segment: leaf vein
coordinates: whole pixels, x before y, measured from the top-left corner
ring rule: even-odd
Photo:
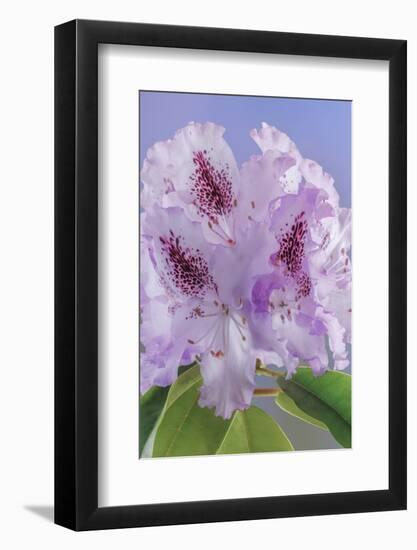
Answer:
[[[166,451],[165,456],[169,456],[169,452],[170,452],[177,438],[187,419],[190,415],[193,408],[196,404],[198,400],[199,396],[199,394],[198,393],[196,397],[193,401],[191,405],[185,415],[182,421],[178,426],[175,432],[171,442],[167,450]]]
[[[314,391],[311,388],[301,384],[295,380],[293,379],[289,381],[294,384],[298,387],[314,396],[316,399],[322,403],[329,409],[338,415],[341,419],[343,421],[350,426],[350,422],[336,409],[326,401]]]

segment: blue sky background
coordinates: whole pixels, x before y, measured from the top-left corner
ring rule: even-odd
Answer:
[[[204,122],[210,121],[226,127],[225,138],[232,149],[239,166],[253,154],[259,154],[259,149],[249,135],[251,129],[260,127],[262,122],[267,122],[288,134],[298,147],[303,157],[315,160],[335,179],[335,184],[340,196],[340,204],[344,207],[351,207],[351,102],[347,101],[216,95],[142,91],[139,95],[140,103],[140,165],[141,167],[147,151],[155,142],[172,138],[175,132],[186,125],[191,121]],[[340,446],[328,432],[305,423],[287,414],[275,405],[273,398],[265,398],[255,397],[253,403],[273,416],[289,436],[296,450],[325,449],[339,448]],[[258,377],[258,385],[274,387],[276,383],[272,379]]]
[[[260,127],[263,121],[287,133],[296,144],[304,157],[314,160],[332,175],[341,198],[341,206],[351,207],[351,102],[347,101],[218,95],[140,91],[140,165],[142,165],[147,149],[157,141],[172,138],[176,130],[183,127],[190,121],[201,122],[211,121],[226,127],[225,138],[232,149],[239,166],[259,150],[249,135],[251,129]]]

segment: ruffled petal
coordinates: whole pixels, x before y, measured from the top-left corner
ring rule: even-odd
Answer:
[[[148,151],[141,174],[143,185],[142,198],[142,206],[147,208],[155,203],[167,207],[177,206],[182,208],[190,219],[203,224],[205,234],[209,241],[216,244],[228,245],[234,242],[233,210],[235,206],[239,182],[239,172],[231,149],[223,138],[224,128],[208,122],[204,124],[192,123],[177,132],[172,140],[157,143]]]
[[[255,284],[253,285],[251,298],[255,313],[266,313],[271,311],[271,295],[274,289],[282,289],[285,285],[285,278],[281,276],[277,269],[272,272],[261,276],[257,278]]]
[[[282,154],[287,154],[293,157],[298,163],[302,158],[300,153],[294,142],[288,137],[288,135],[274,127],[267,124],[268,123],[263,122],[260,130],[254,129],[249,134],[264,154],[267,151],[276,151]]]
[[[273,207],[278,199],[288,193],[293,194],[298,192],[298,188],[301,181],[301,177],[295,164],[295,159],[286,154],[283,155],[274,151],[268,151],[262,156],[255,156],[241,166],[241,184],[236,215],[240,227],[248,225],[253,221],[259,222],[267,220]]]
[[[249,330],[240,327],[231,317],[224,317],[213,343],[213,349],[203,355],[201,362],[201,373],[204,381],[200,391],[199,405],[203,407],[215,408],[215,414],[226,419],[230,418],[235,410],[244,410],[250,406],[255,385],[255,376],[256,358],[253,354]]]
[[[173,341],[170,331],[164,331],[165,326],[170,323],[169,315],[167,305],[154,300],[146,305],[142,310],[142,321],[140,329],[140,339],[142,343],[143,349],[140,354],[140,387],[142,393],[146,392],[150,387],[155,385],[162,386],[167,386],[173,383],[177,377],[178,368],[181,363],[181,359],[184,353],[184,347],[182,343]]]
[[[276,241],[266,224],[252,223],[250,227],[239,233],[235,247],[217,247],[213,255],[212,268],[213,277],[218,281],[218,294],[221,301],[230,305],[238,306],[246,299],[250,298],[255,277],[266,272],[270,271],[269,258],[276,248]]]
[[[277,367],[285,367],[288,372],[294,372],[298,364],[298,359],[289,352],[285,338],[280,338],[272,326],[271,316],[269,312],[257,312],[253,311],[248,317],[249,321],[253,344],[256,353],[256,357],[265,365],[272,364]]]
[[[334,185],[334,179],[326,172],[323,169],[319,164],[314,161],[308,159],[304,159],[300,164],[299,169],[306,182],[316,188],[322,189],[327,193],[330,204],[335,207],[339,207],[339,196]]]
[[[344,329],[344,338],[347,343],[351,343],[351,320],[352,316],[351,301],[351,290],[350,286],[341,290],[335,290],[329,293],[324,301],[326,311],[331,312],[336,318],[341,327]]]
[[[340,209],[336,216],[328,217],[316,223],[311,232],[312,240],[314,244],[309,255],[310,274],[315,283],[316,295],[318,300],[327,308],[328,304],[328,298],[331,293],[340,291],[346,289],[350,301],[350,295],[349,290],[351,282],[351,263],[349,255],[351,243],[351,214],[349,209]]]
[[[317,308],[313,301],[309,298],[298,301],[296,289],[291,288],[291,282],[287,281],[286,285],[279,289],[274,289],[270,296],[272,327],[278,339],[285,341],[289,356],[292,360],[286,365],[288,376],[292,374],[297,364],[302,363],[308,363],[315,373],[320,373],[327,369],[329,364],[325,336],[326,331],[325,326],[317,315]]]
[[[299,192],[296,194],[287,195],[281,198],[276,209],[273,213],[271,221],[271,228],[277,236],[289,231],[297,218],[304,218],[306,226],[308,230],[306,236],[310,237],[318,221],[322,220],[323,214],[329,215],[333,210],[329,212],[326,207],[324,208],[327,195],[323,192],[317,189],[301,186]]]
[[[327,369],[329,364],[325,338],[327,333],[326,325],[317,314],[318,307],[311,297],[300,297],[297,281],[283,274],[282,270],[277,270],[273,273],[258,278],[253,288],[252,299],[254,309],[253,322],[262,333],[257,339],[264,348],[275,349],[287,371],[288,376],[292,375],[299,363],[308,363],[316,373],[320,373]],[[276,343],[272,344],[273,339]]]
[[[335,370],[344,370],[349,364],[348,355],[345,340],[345,330],[335,316],[321,309],[317,310],[317,317],[322,320],[327,330],[329,341],[329,346],[333,356],[334,366]]]
[[[168,295],[175,300],[181,302],[188,299],[197,298],[201,299],[209,295],[217,295],[217,284],[211,273],[210,264],[215,248],[204,239],[201,229],[201,225],[190,221],[179,208],[162,208],[155,205],[152,209],[148,209],[142,229],[144,237],[152,240],[155,267]]]
[[[142,247],[141,253],[140,315],[141,320],[140,327],[140,389],[143,394],[153,385],[165,386],[169,385],[176,379],[178,367],[183,351],[180,344],[176,346],[172,336],[172,317],[169,311],[169,302],[162,285],[160,285],[154,269],[154,265],[149,256],[149,249]]]

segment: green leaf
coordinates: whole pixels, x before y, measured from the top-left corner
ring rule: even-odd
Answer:
[[[343,447],[351,448],[351,376],[337,371],[329,371],[320,376],[314,376],[310,368],[299,367],[290,381],[283,378],[277,378],[278,385],[294,402],[297,407],[308,416],[325,424],[334,437]]]
[[[202,382],[198,367],[193,367],[180,376],[170,389],[165,406],[164,412],[158,424],[153,449],[153,457],[204,455],[293,450],[292,446],[285,434],[279,426],[270,416],[260,409],[253,407],[245,411],[237,411],[229,421],[216,416],[213,411],[198,405],[199,391]]]
[[[155,435],[151,433],[157,429],[158,421],[163,415],[166,408],[166,402],[170,387],[164,387],[152,386],[144,395],[140,397],[139,444],[139,456],[143,456],[143,451],[146,443],[150,443],[150,437]],[[191,381],[196,378],[200,379],[199,368],[195,363],[187,365],[180,366],[178,370],[179,375],[183,375],[190,370],[193,370],[190,374],[184,377],[181,384],[177,384],[176,390],[177,394],[181,389],[182,384],[185,384],[190,377]],[[171,401],[175,396],[171,394]],[[150,448],[154,447],[152,443]]]
[[[293,451],[293,446],[284,432],[274,419],[264,411],[257,407],[253,406],[246,410],[235,412],[230,422],[228,430],[223,439],[215,454],[248,453],[259,452],[288,451]]]
[[[167,399],[169,388],[163,388],[155,386],[148,390],[145,394],[140,397],[139,402],[140,419],[139,426],[139,452],[141,456],[146,442],[148,439],[158,419]]]
[[[195,365],[189,369],[179,376],[175,382],[171,387],[169,392],[166,404],[166,409],[175,403],[175,401],[181,397],[187,391],[195,386],[201,386],[202,380],[200,373],[199,366]]]
[[[323,423],[318,420],[307,414],[299,408],[291,397],[287,393],[283,392],[278,394],[275,401],[278,406],[283,410],[289,414],[298,418],[303,421],[313,425],[322,429],[328,431],[328,427]]]

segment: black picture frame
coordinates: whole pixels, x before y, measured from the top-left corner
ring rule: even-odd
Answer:
[[[212,28],[204,28],[96,21],[75,20],[55,27],[55,523],[76,530],[85,530],[147,526],[393,510],[406,509],[406,96],[406,41]],[[98,43],[196,49],[380,60],[389,60],[389,489],[382,490],[176,503],[110,507],[98,507],[98,284]]]

